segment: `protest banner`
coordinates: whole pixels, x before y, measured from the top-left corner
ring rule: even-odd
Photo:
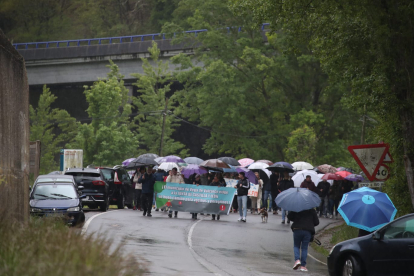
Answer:
[[[234,188],[234,186],[236,186],[238,181],[239,180],[235,179],[224,178],[224,179],[226,183],[226,187],[230,187]],[[237,195],[237,190],[236,190],[234,195]]]
[[[168,201],[164,204],[172,209],[169,210],[175,211],[197,213],[217,214],[220,215],[228,214],[233,200],[235,190],[234,188],[224,187],[197,185],[172,183],[166,182],[163,190],[157,194],[157,199],[166,200]]]
[[[170,207],[167,205],[168,199],[164,199],[156,197],[156,208],[161,209],[167,209]],[[162,181],[156,181],[154,187],[154,192],[159,193],[160,193],[164,190],[166,183]]]
[[[252,183],[250,183],[250,188],[248,192],[248,196],[257,197],[258,197],[258,191],[259,185],[256,185]]]

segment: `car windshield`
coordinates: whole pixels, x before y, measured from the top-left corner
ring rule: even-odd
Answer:
[[[37,181],[37,183],[46,183],[55,182],[66,183],[68,182],[68,178],[39,178]]]
[[[64,184],[58,183],[60,184],[41,184],[36,186],[35,189],[32,194],[32,198],[35,199],[72,199],[77,198],[77,195],[72,183]]]
[[[72,175],[77,183],[78,183],[83,180],[93,180],[97,178],[100,178],[100,174],[98,171],[97,173],[93,172],[67,172],[64,174],[71,175]]]

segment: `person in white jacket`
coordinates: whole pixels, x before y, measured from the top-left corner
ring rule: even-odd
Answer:
[[[170,171],[170,175],[167,177],[166,182],[174,183],[183,184],[185,183],[183,177],[177,173],[177,168],[174,168]],[[179,211],[175,211],[174,214],[174,218],[177,218],[178,212]],[[171,218],[172,218],[172,212],[170,209],[168,216]]]
[[[261,206],[262,196],[263,181],[260,178],[260,174],[257,172],[255,172],[255,175],[258,180],[258,197],[250,196],[251,202],[251,214],[253,214],[259,210]]]

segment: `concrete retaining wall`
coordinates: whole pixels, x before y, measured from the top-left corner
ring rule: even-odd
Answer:
[[[29,93],[27,77],[24,60],[21,56],[12,46],[0,29],[0,216],[8,216],[8,218],[16,218],[21,221],[27,220],[29,216],[29,204],[28,202],[29,186]]]

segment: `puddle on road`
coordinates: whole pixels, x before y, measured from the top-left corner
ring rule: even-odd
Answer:
[[[122,240],[123,243],[132,243],[130,242],[136,243],[142,245],[146,245],[165,244],[176,244],[178,243],[168,241],[155,239],[139,237],[134,237],[130,236],[128,237],[124,237]]]

